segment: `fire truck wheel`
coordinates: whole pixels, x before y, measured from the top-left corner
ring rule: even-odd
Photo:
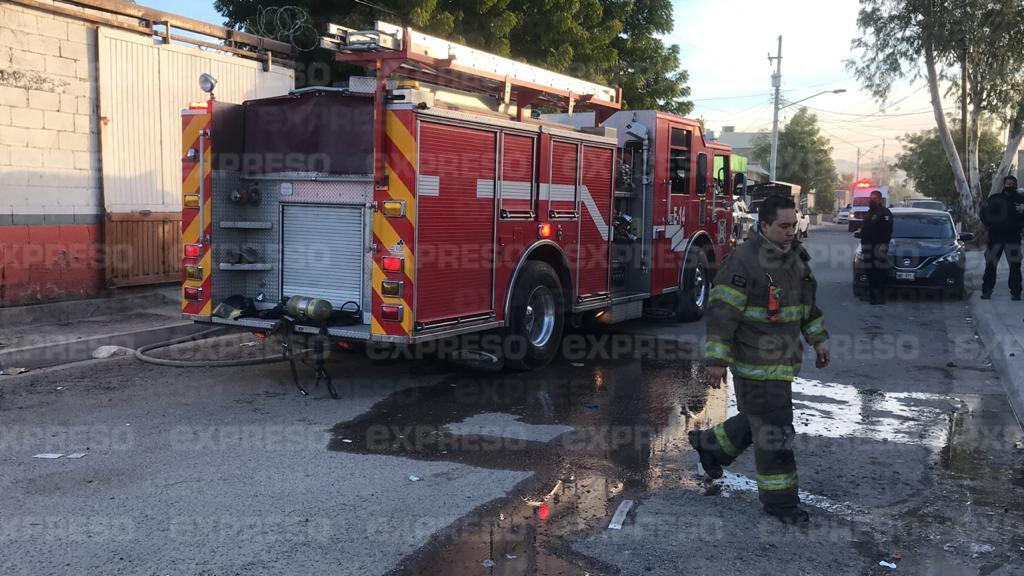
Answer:
[[[514,286],[510,305],[507,329],[508,343],[506,347],[506,365],[517,370],[533,370],[545,366],[554,358],[558,351],[565,322],[564,304],[561,283],[555,270],[545,262],[529,261],[523,267]]]
[[[706,309],[710,293],[710,270],[707,256],[704,251],[698,248],[693,250],[687,259],[687,267],[683,273],[683,280],[681,288],[678,293],[676,315],[679,322],[692,322],[702,318]]]

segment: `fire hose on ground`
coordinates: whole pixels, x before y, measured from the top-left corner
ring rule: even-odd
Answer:
[[[180,344],[202,340],[224,330],[220,328],[215,328],[195,334],[181,337],[140,347],[134,351],[135,358],[143,362],[156,365],[175,367],[231,367],[266,364],[288,361],[289,357],[278,355],[252,359],[222,360],[179,360],[160,358],[148,355],[150,351]],[[301,350],[300,354],[305,354],[309,350]]]
[[[327,322],[335,313],[329,301],[308,297],[294,296],[281,302],[277,307],[283,314],[269,334],[281,333],[282,355],[250,359],[226,360],[177,360],[160,358],[148,355],[147,352],[184,343],[197,341],[221,332],[221,328],[210,329],[199,333],[141,347],[135,350],[134,355],[140,361],[151,364],[174,367],[228,367],[247,366],[289,361],[293,381],[296,387],[304,396],[309,394],[300,384],[295,361],[296,357],[314,356],[316,361],[315,386],[324,382],[333,399],[339,397],[325,366],[325,340],[327,336]],[[294,349],[290,340],[297,318],[320,323],[320,330],[312,348]],[[350,319],[358,318],[362,315],[357,303],[348,302],[338,312]],[[232,297],[228,300],[236,299],[228,308],[234,311],[250,307],[252,303],[241,297]],[[349,303],[355,306],[355,311],[344,310]]]

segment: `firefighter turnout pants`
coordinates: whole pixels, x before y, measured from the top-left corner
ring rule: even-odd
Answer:
[[[760,499],[766,508],[774,510],[785,510],[793,508],[799,504],[797,471],[793,448],[795,430],[793,425],[792,384],[787,381],[760,381],[735,378],[734,384],[739,414],[701,433],[701,448],[710,451],[721,465],[728,466],[747,448],[753,446],[756,466],[756,477]]]

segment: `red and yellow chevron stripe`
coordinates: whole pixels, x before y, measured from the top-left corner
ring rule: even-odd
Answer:
[[[374,260],[372,279],[373,294],[372,301],[372,334],[383,336],[411,336],[413,332],[414,312],[412,305],[415,276],[415,233],[416,213],[415,190],[417,162],[414,133],[415,117],[413,111],[386,111],[385,123],[384,162],[388,187],[375,190],[375,200],[381,209],[386,201],[404,201],[406,214],[402,217],[386,217],[379,208],[373,217],[373,236],[377,249]],[[385,256],[399,256],[404,258],[403,273],[385,272],[382,263]],[[382,295],[381,287],[384,280],[402,281],[403,285],[401,297],[390,297]],[[403,308],[401,321],[385,320],[382,314],[382,306],[398,304]]]
[[[209,104],[204,108],[191,107],[182,111],[182,191],[183,197],[182,220],[182,253],[183,257],[182,310],[184,314],[210,316],[212,311],[211,253],[210,244],[201,241],[203,237],[209,237],[212,232],[212,144],[210,133],[212,116],[211,108]],[[185,276],[185,265],[202,265],[202,279],[190,279]],[[199,207],[187,207],[185,198],[191,195],[202,195],[199,199],[204,208],[202,223],[199,218],[200,212]],[[184,258],[184,248],[185,244],[197,244],[201,246],[198,258]],[[202,164],[198,158],[189,158],[189,149],[200,151],[200,134],[206,134],[202,144],[203,154]],[[186,299],[186,288],[201,288],[201,298],[197,300]]]

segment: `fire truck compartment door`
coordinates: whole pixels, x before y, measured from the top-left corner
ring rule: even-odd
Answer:
[[[364,224],[365,208],[360,205],[328,206],[312,205],[283,205],[282,210],[282,287],[284,297],[299,295],[327,299],[336,310],[350,300],[362,306],[364,279]]]

